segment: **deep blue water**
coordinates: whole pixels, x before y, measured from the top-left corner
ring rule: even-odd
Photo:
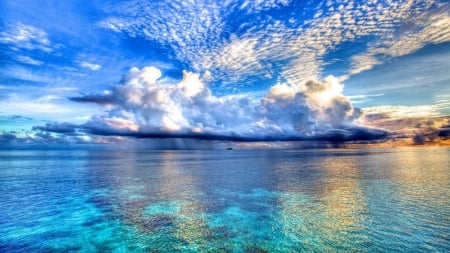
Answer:
[[[450,252],[450,148],[398,148],[393,149],[357,149],[284,151],[278,150],[248,151],[151,151],[133,150],[121,151],[77,150],[51,151],[0,151],[0,252],[258,252]]]

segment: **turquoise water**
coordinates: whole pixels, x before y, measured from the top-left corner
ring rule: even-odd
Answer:
[[[0,151],[0,252],[259,252],[450,252],[450,148],[399,148],[395,149],[273,151],[144,151],[140,150],[124,151],[75,150],[55,151]]]

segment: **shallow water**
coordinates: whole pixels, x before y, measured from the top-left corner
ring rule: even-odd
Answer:
[[[396,149],[268,151],[144,151],[140,150],[122,151],[76,150],[54,151],[0,151],[0,252],[47,252],[51,251],[112,252],[376,252],[450,252],[450,148],[396,148]]]

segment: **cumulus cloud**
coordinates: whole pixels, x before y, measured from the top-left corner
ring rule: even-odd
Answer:
[[[360,117],[361,110],[353,107],[349,100],[342,93],[343,87],[335,77],[328,77],[321,82],[311,80],[302,85],[277,84],[271,87],[262,99],[253,99],[243,95],[215,96],[201,80],[198,74],[184,71],[182,80],[175,84],[170,85],[157,82],[161,75],[160,70],[154,67],[146,67],[142,69],[132,68],[124,77],[122,83],[113,87],[111,91],[103,94],[89,94],[69,99],[78,102],[87,102],[110,105],[110,109],[106,114],[93,116],[82,128],[88,133],[100,135],[118,135],[140,137],[184,137],[197,139],[251,141],[302,140],[323,140],[340,141],[385,138],[388,132],[375,129],[370,129],[355,125],[354,121]],[[49,124],[46,128],[54,127]]]

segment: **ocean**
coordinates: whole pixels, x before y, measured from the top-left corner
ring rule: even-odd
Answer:
[[[370,149],[265,150],[158,151],[144,150],[0,150],[0,252],[450,252],[450,149],[442,147]]]

